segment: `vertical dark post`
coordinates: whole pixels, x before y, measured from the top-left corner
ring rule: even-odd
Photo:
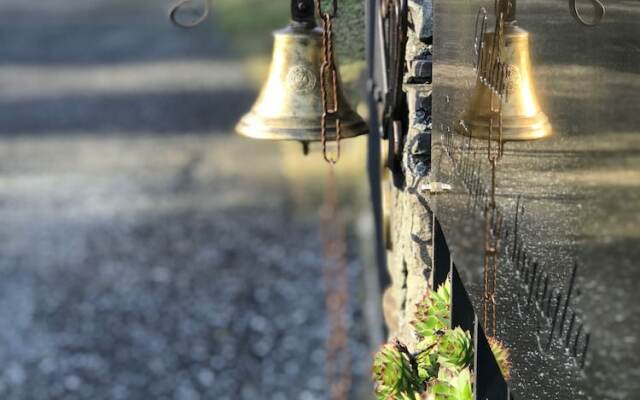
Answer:
[[[441,284],[445,282],[450,271],[451,267],[451,257],[449,249],[440,224],[435,216],[433,218],[433,229],[432,237],[433,245],[433,287],[435,291]]]
[[[369,120],[370,132],[368,136],[367,164],[372,212],[374,220],[375,231],[374,244],[377,270],[375,275],[380,289],[386,287],[390,284],[390,278],[387,269],[383,219],[380,161],[380,148],[378,107],[376,93],[380,90],[376,87],[375,70],[376,60],[376,25],[378,8],[376,0],[367,0],[365,4],[366,50],[368,92],[367,99],[369,114]],[[386,327],[383,322],[382,313],[380,308],[380,319],[382,332],[380,336],[384,338],[387,334]]]
[[[371,202],[375,226],[376,258],[378,266],[381,287],[389,284],[389,277],[386,268],[386,256],[385,252],[382,202],[381,177],[381,173],[380,168],[381,164],[380,153],[379,120],[376,93],[379,88],[376,87],[375,72],[375,59],[376,29],[375,31],[377,9],[375,0],[368,0],[366,3],[366,55],[368,70],[368,103],[370,132],[368,136],[368,157],[367,161]]]
[[[451,296],[452,300],[451,311],[451,323],[453,328],[460,327],[464,330],[474,332],[474,322],[476,319],[474,310],[471,302],[456,268],[452,261],[450,271],[451,278]]]

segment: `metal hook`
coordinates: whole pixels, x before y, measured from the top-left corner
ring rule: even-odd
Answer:
[[[583,25],[588,27],[592,27],[598,25],[604,17],[606,10],[605,5],[599,0],[589,0],[589,1],[593,7],[595,13],[592,20],[588,21],[582,16],[578,10],[577,4],[577,0],[569,0],[569,4],[570,12],[576,21]]]
[[[181,0],[174,5],[173,5],[169,12],[169,18],[173,24],[179,27],[188,29],[193,28],[197,26],[203,22],[209,16],[210,10],[210,5],[209,0],[202,0],[203,8],[200,14],[197,18],[193,20],[186,23],[179,21],[178,14],[183,7],[191,3],[193,3],[197,0]]]

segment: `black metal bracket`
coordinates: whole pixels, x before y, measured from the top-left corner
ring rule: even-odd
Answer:
[[[382,20],[380,34],[385,45],[385,52],[384,56],[386,60],[388,89],[385,95],[382,116],[383,139],[389,139],[387,167],[396,175],[401,174],[402,151],[408,127],[408,109],[406,95],[403,90],[403,80],[406,67],[405,59],[408,27],[408,11],[407,0],[391,0],[383,2],[387,8],[380,13]]]
[[[314,0],[291,0],[291,17],[292,25],[301,25],[307,28],[316,26],[315,15],[315,4]]]

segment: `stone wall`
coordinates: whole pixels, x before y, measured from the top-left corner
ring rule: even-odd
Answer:
[[[385,319],[389,329],[389,338],[397,337],[403,342],[411,345],[414,341],[410,324],[413,319],[416,304],[425,293],[429,285],[432,262],[431,224],[432,215],[425,199],[420,192],[419,185],[429,180],[431,145],[431,79],[432,5],[431,0],[409,0],[409,26],[406,57],[408,73],[405,78],[404,90],[407,95],[409,110],[409,124],[403,149],[401,176],[388,177],[383,184],[384,189],[387,229],[387,262],[392,285],[385,291],[383,302]]]

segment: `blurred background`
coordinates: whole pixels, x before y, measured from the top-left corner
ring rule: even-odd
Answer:
[[[322,282],[322,250],[318,230],[318,214],[327,169],[316,147],[304,158],[300,146],[251,141],[233,135],[233,124],[249,109],[267,72],[271,48],[271,30],[286,25],[290,14],[288,0],[213,0],[211,17],[198,28],[183,31],[168,22],[166,0],[0,0],[0,253],[0,399],[304,399],[323,399],[329,397],[323,369],[327,331]],[[372,228],[366,182],[366,138],[345,142],[345,155],[338,168],[342,215],[347,223],[350,288],[349,330],[354,382],[351,399],[369,399],[370,333],[366,316],[366,268],[373,268]],[[336,34],[343,78],[355,108],[361,95],[363,63],[363,1],[343,0]]]

